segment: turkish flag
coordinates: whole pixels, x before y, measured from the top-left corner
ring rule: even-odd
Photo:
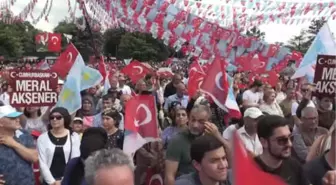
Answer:
[[[234,135],[234,161],[233,159],[234,164],[233,173],[234,177],[233,178],[235,181],[235,185],[258,185],[262,184],[273,185],[285,185],[285,183],[278,177],[262,171],[262,170],[258,168],[256,163],[254,161],[247,153],[237,133],[237,131]]]
[[[189,97],[193,97],[197,91],[198,90],[199,90],[203,82],[206,75],[203,73],[196,71],[195,71],[192,76],[191,75],[188,81],[188,93]]]
[[[67,46],[66,50],[62,52],[58,58],[55,63],[52,67],[51,70],[55,71],[59,76],[60,78],[65,79],[67,75],[75,61],[79,53],[78,51],[72,43],[71,43]]]
[[[48,47],[48,51],[53,52],[60,52],[61,50],[61,44],[62,38],[60,33],[49,33]]]
[[[133,83],[135,83],[142,78],[143,78],[148,74],[152,73],[154,71],[151,68],[143,64],[138,61],[132,61],[132,62],[123,68],[120,72],[128,76],[130,76],[129,77]]]
[[[225,62],[217,58],[212,62],[212,63],[208,71],[207,70],[207,75],[204,80],[201,86],[201,90],[211,97],[218,107],[222,108],[223,110],[227,110],[225,106],[225,104],[227,97],[229,88],[228,85],[226,73],[224,69],[224,64]]]
[[[152,95],[138,95],[140,96],[135,96],[130,99],[126,104],[125,112],[127,116],[125,116],[125,129],[131,131],[138,133],[138,134],[144,138],[158,138],[158,126],[157,113],[155,101],[155,97]]]
[[[205,74],[201,66],[198,61],[199,60],[195,60],[189,67],[189,73],[188,71],[189,77],[193,76],[196,72]]]

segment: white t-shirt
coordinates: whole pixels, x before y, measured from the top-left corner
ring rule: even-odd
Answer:
[[[294,102],[292,103],[291,112],[292,116],[296,116],[296,112],[299,105],[299,103],[298,102]],[[316,107],[312,100],[310,100],[307,106],[307,107],[311,107],[315,108]]]
[[[259,101],[261,97],[261,94],[258,92],[253,92],[249,89],[245,91],[244,90],[243,97],[242,96],[243,100],[247,100],[249,104],[257,104]]]
[[[132,94],[132,90],[131,89],[128,85],[124,85],[123,88],[119,88],[121,87],[118,88],[122,91],[122,94],[129,95],[131,95]]]
[[[235,124],[233,124],[229,126],[223,131],[223,138],[227,140],[231,140],[232,137],[234,133],[237,129]]]

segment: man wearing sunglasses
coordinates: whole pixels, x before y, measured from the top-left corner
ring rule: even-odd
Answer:
[[[266,115],[258,121],[257,128],[257,133],[263,148],[263,151],[261,155],[255,158],[255,160],[259,167],[265,172],[278,176],[284,180],[288,185],[308,185],[309,183],[307,179],[303,174],[302,165],[296,160],[291,157],[292,141],[292,136],[286,119],[282,117],[275,115]]]

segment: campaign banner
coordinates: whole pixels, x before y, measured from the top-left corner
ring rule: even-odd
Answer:
[[[9,85],[12,87],[13,91],[9,94],[10,98],[10,104],[15,107],[33,107],[48,106],[52,106],[56,104],[58,99],[57,87],[58,77],[57,73],[49,70],[14,70],[9,72]]]
[[[314,95],[318,97],[326,97],[335,98],[336,94],[336,56],[330,55],[318,55],[315,70],[314,82],[316,86],[315,85],[315,90]]]

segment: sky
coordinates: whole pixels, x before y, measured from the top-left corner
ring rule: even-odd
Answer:
[[[297,25],[272,24],[262,25],[259,27],[261,31],[265,32],[266,35],[265,40],[270,43],[280,42],[287,43],[290,38],[294,36],[299,34],[301,30],[306,28],[310,25],[308,24]],[[53,6],[50,13],[49,17],[49,22],[47,22],[42,18],[40,22],[35,25],[34,26],[42,30],[51,32],[56,25],[67,17],[69,17],[68,8],[68,0],[53,0]],[[29,0],[17,0],[11,9],[15,15],[22,11],[25,6],[31,1]],[[33,16],[36,17],[40,14],[47,0],[39,0],[33,12]],[[330,30],[334,31],[334,35],[336,35],[336,20],[328,21],[330,28]],[[72,8],[74,8],[74,2],[77,0],[70,0]],[[0,3],[6,1],[10,1],[8,0],[0,0]],[[77,8],[77,14],[81,15],[80,14]],[[31,21],[30,16],[29,17],[28,21]]]

